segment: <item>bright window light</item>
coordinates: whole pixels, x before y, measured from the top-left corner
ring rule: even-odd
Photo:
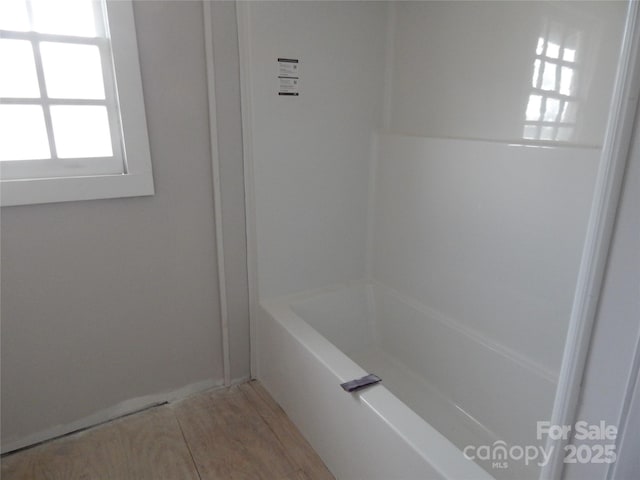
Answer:
[[[18,31],[24,32],[29,30],[30,26],[26,4],[25,0],[2,0],[0,3],[0,29]]]
[[[50,98],[105,99],[105,93],[100,52],[97,46],[92,45],[46,42],[41,42],[40,46],[47,93]]]
[[[574,69],[569,67],[564,67],[564,65],[561,69],[561,74],[560,87],[559,91],[562,95],[566,95],[568,96],[572,94],[572,92]]]
[[[94,13],[94,6],[97,2],[93,0],[66,0],[62,1],[48,0],[31,0],[31,7],[33,18],[33,27],[36,32],[42,33],[73,36],[90,37],[96,37],[98,33],[96,26],[96,17]]]
[[[527,107],[526,114],[526,119],[529,121],[536,121],[540,120],[540,114],[542,97],[539,95],[530,95],[529,100]]]
[[[557,68],[556,64],[545,62],[543,66],[543,71],[542,82],[541,89],[549,91],[555,90],[556,86],[556,72]]]
[[[3,68],[0,77],[0,97],[13,98],[39,98],[40,94],[33,51],[31,42],[25,40],[5,39],[0,39],[0,65],[10,65],[12,68]]]
[[[549,122],[555,122],[557,121],[560,108],[560,101],[555,98],[546,98],[546,106],[543,120]]]
[[[0,205],[5,206],[105,198],[152,195],[154,190],[138,53],[132,0],[0,0]],[[126,102],[119,103],[118,98],[125,98]]]
[[[111,143],[111,137],[108,116],[106,107],[98,106],[76,106],[60,105],[51,107],[51,113],[55,142],[57,153],[60,158],[78,158],[111,157],[113,153]]]
[[[50,158],[50,151],[44,117],[43,108],[38,105],[0,105],[0,161],[15,160],[33,160]]]
[[[534,88],[538,86],[540,74],[541,60],[537,58],[534,62],[534,71],[532,81],[532,85]]]
[[[19,166],[15,161],[52,159],[40,171],[32,173],[37,179],[47,175],[58,176],[83,175],[117,169],[124,174],[124,162],[120,132],[120,116],[117,102],[114,73],[110,68],[103,69],[103,65],[112,65],[110,45],[104,22],[104,3],[96,0],[11,0],[6,4],[1,0],[3,11],[10,13],[9,20],[3,19],[1,24],[23,29],[19,30],[3,30],[0,42],[0,104],[3,108],[4,138],[2,148],[2,177],[19,179],[31,175],[27,168]],[[96,162],[80,161],[104,157],[106,164],[96,167]],[[58,159],[79,159],[70,170],[69,162],[57,162]],[[39,168],[37,162],[30,162],[32,170]],[[23,27],[25,11],[27,28]]]
[[[566,48],[566,46],[563,52],[563,60],[567,62],[575,62],[576,54],[576,50],[574,49]]]
[[[547,47],[546,56],[552,59],[556,59],[559,58],[560,46],[557,44],[552,42],[548,42]]]

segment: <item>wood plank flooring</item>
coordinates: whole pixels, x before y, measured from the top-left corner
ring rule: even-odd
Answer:
[[[258,382],[253,381],[242,385],[201,393],[176,403],[153,408],[88,430],[3,457],[1,461],[1,480],[236,480],[333,480],[333,476],[283,411]]]

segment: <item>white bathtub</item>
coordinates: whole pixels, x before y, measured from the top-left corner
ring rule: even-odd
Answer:
[[[261,302],[257,348],[259,378],[303,433],[339,480],[371,479],[448,479],[535,478],[539,472],[536,466],[524,468],[521,462],[510,462],[508,469],[492,468],[491,460],[480,465],[465,458],[462,451],[466,445],[491,445],[497,441],[523,445],[534,442],[535,421],[548,418],[556,382],[510,352],[506,351],[392,290],[379,285],[353,283]],[[345,393],[338,384],[367,374],[374,373],[383,378],[382,383],[355,394]]]

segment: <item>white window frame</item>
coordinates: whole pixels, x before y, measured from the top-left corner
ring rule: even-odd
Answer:
[[[119,130],[122,137],[122,145],[114,145],[114,156],[122,167],[115,173],[84,174],[71,176],[54,176],[43,178],[29,178],[13,179],[0,177],[0,206],[7,206],[99,199],[154,195],[154,187],[147,127],[132,4],[131,0],[104,1],[108,23],[111,48],[111,55],[116,78],[116,96],[119,106],[119,123],[111,121],[110,126]],[[109,73],[103,63],[105,89],[109,88]],[[70,159],[69,162],[79,164],[78,159]],[[66,100],[60,103],[68,104],[72,102]],[[93,162],[100,159],[89,159]]]

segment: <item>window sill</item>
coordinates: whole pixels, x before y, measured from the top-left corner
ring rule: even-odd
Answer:
[[[154,185],[151,171],[146,172],[112,175],[104,175],[77,177],[66,177],[14,180],[5,180],[0,183],[0,207],[12,206],[100,199],[142,196],[149,196],[154,194]]]

